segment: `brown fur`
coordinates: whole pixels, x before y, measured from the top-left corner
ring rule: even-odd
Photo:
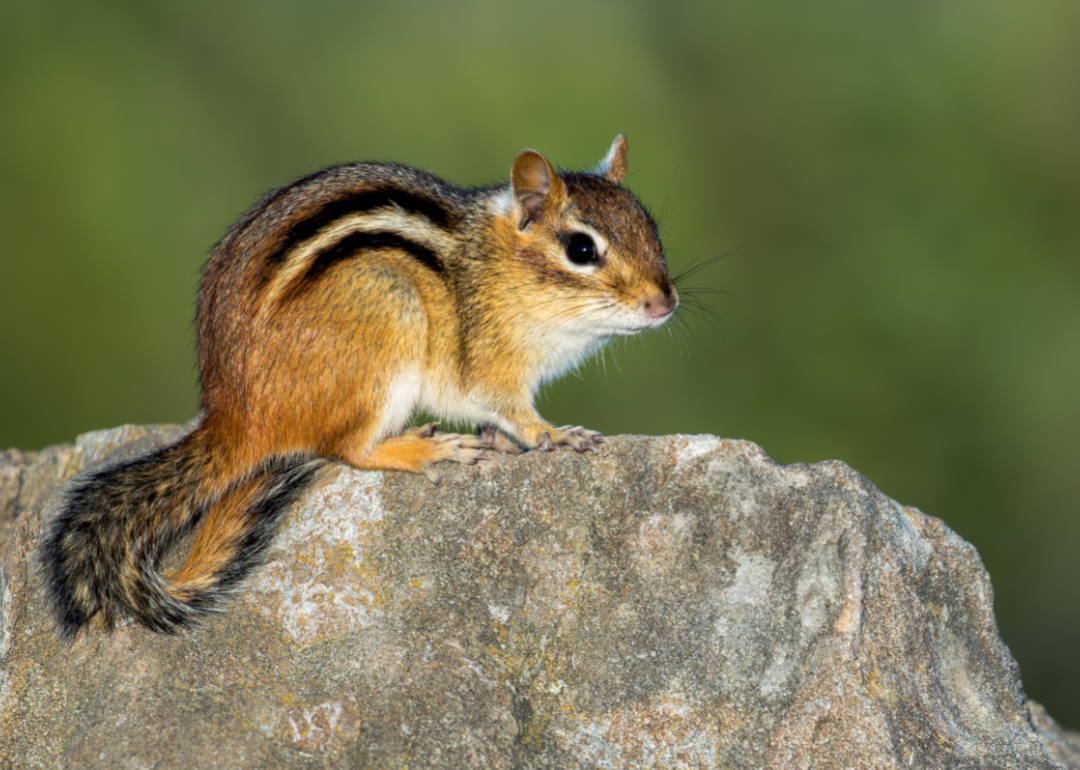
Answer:
[[[421,472],[438,481],[433,465],[444,461],[475,463],[485,447],[499,451],[566,446],[582,451],[594,448],[603,437],[580,427],[554,428],[537,414],[532,401],[541,384],[575,366],[611,337],[662,324],[678,304],[655,225],[631,193],[620,186],[626,171],[626,140],[619,136],[596,173],[557,172],[540,153],[525,151],[514,161],[508,186],[474,190],[459,189],[423,172],[391,164],[360,163],[328,169],[276,190],[247,214],[216,247],[204,269],[196,320],[204,414],[190,436],[136,465],[108,468],[75,489],[42,548],[63,632],[73,634],[99,611],[109,620],[126,611],[151,628],[173,631],[206,609],[258,561],[281,514],[326,457],[359,468]],[[163,582],[153,570],[164,544],[201,519],[201,527],[185,565]],[[434,425],[401,433],[415,409],[482,426],[480,437],[435,432]],[[89,564],[88,552],[105,558],[105,569]]]

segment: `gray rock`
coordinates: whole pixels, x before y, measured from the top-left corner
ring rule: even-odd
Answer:
[[[497,458],[474,468],[440,467],[445,482],[436,488],[420,476],[331,468],[293,510],[265,567],[251,576],[242,594],[196,631],[169,638],[126,624],[108,633],[98,625],[65,648],[53,633],[33,555],[43,523],[56,513],[59,494],[16,496],[17,517],[0,559],[0,767],[220,768],[348,767],[397,768],[1080,768],[1080,740],[1023,697],[1017,666],[996,633],[990,583],[974,549],[939,521],[893,502],[843,463],[778,466],[753,444],[710,437],[615,438],[597,454],[539,453]],[[126,428],[81,437],[53,479],[63,479],[107,459],[149,450],[179,430]],[[0,478],[28,478],[33,459]],[[183,544],[168,558],[178,565]]]
[[[81,470],[100,464],[105,457],[112,457],[116,461],[136,456],[149,448],[165,443],[180,430],[177,426],[137,426],[127,425],[113,430],[81,435],[75,445],[52,446],[38,452],[23,452],[17,449],[0,452],[0,547],[6,541],[18,513],[38,507],[43,496],[58,484],[69,479]]]
[[[0,546],[6,541],[18,513],[38,505],[41,496],[66,477],[65,473],[73,451],[70,445],[48,447],[40,452],[25,452],[15,449],[0,453]]]

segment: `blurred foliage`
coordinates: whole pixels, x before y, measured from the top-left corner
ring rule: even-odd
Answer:
[[[546,417],[618,433],[708,432],[757,441],[780,463],[844,459],[896,499],[940,517],[977,547],[994,580],[1000,630],[1021,664],[1026,689],[1066,725],[1080,728],[1080,471],[1080,43],[1080,6],[1072,0],[733,2],[368,3],[204,0],[82,3],[39,0],[0,8],[0,446],[35,448],[119,423],[185,422],[198,408],[191,321],[198,270],[213,243],[262,192],[321,166],[362,158],[399,160],[469,185],[505,179],[515,153],[529,145],[566,167],[592,166],[620,131],[631,141],[629,186],[660,216],[672,270],[739,248],[689,283],[733,293],[702,296],[722,318],[700,318],[685,304],[673,329],[613,346],[606,359],[547,389],[541,407]]]

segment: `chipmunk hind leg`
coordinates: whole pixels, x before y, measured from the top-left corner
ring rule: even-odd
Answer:
[[[434,429],[435,423],[431,423],[399,436],[384,439],[364,455],[350,461],[356,468],[372,470],[399,470],[423,473],[432,483],[441,483],[441,476],[432,468],[435,463],[447,461],[471,465],[487,457],[482,450],[487,446],[480,437],[446,433],[436,433]]]
[[[335,371],[335,419],[320,418],[324,438],[316,453],[337,459],[363,470],[397,470],[424,473],[432,482],[440,481],[432,466],[444,461],[472,464],[483,458],[483,444],[477,437],[435,432],[434,424],[402,433],[421,401],[427,378],[440,345],[446,345],[445,320],[429,317],[433,310],[447,305],[452,301],[442,285],[407,259],[402,265],[401,256],[387,253],[343,265],[338,279],[321,298],[324,304],[339,296],[341,303],[334,332],[339,342],[327,347],[335,357],[313,371]],[[363,302],[345,292],[345,288],[358,289]],[[331,415],[331,409],[323,409],[323,415]]]
[[[432,467],[435,463],[447,461],[472,465],[486,457],[482,450],[487,446],[480,437],[436,432],[437,423],[432,423],[401,433],[402,426],[407,422],[419,400],[422,383],[418,369],[412,368],[402,371],[387,387],[376,424],[362,425],[349,440],[341,443],[336,454],[354,467],[364,470],[396,470],[422,473],[434,484],[442,480]]]

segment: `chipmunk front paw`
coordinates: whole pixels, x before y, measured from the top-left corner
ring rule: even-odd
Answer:
[[[596,451],[601,443],[606,443],[606,438],[598,432],[587,429],[580,426],[565,426],[544,431],[540,434],[537,441],[537,449],[544,451],[551,451],[561,446],[568,446],[578,452]]]

